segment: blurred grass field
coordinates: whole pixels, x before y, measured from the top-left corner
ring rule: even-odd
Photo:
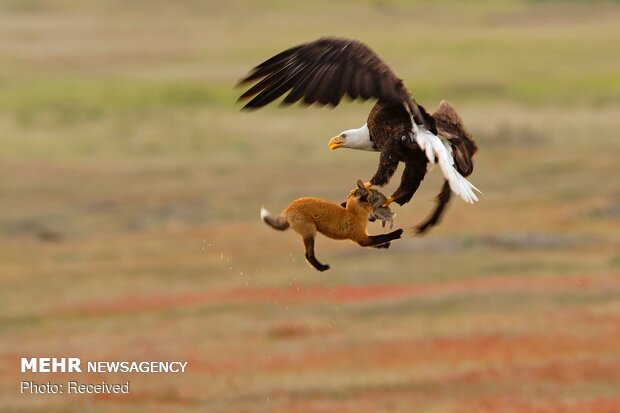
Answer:
[[[362,1],[291,3],[278,0],[210,2],[31,0],[1,0],[0,11],[0,411],[5,412],[519,412],[620,412],[620,162],[620,4],[610,1]],[[375,153],[327,150],[327,140],[340,131],[363,124],[372,103],[345,103],[335,110],[273,107],[241,114],[233,85],[253,66],[284,48],[325,35],[341,35],[365,40],[405,80],[418,101],[431,111],[444,98],[457,107],[480,147],[471,181],[485,193],[474,207],[454,199],[440,225],[424,237],[400,240],[387,251],[365,250],[349,243],[318,239],[316,256],[333,267],[320,275],[305,264],[298,235],[272,231],[257,219],[262,204],[275,213],[297,197],[312,195],[340,202],[358,179],[370,179],[379,161]],[[189,366],[185,375],[29,375],[19,373],[19,357],[56,355],[93,360],[188,360]],[[69,380],[131,382],[130,396],[30,396],[18,394],[20,380]],[[438,170],[428,176],[410,204],[397,209],[396,225],[407,227],[424,220],[442,183]],[[398,186],[399,171],[387,192]]]

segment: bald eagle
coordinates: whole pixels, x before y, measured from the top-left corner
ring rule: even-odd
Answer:
[[[342,38],[326,37],[287,49],[261,63],[239,81],[238,86],[255,83],[239,97],[240,101],[251,98],[242,109],[258,109],[288,93],[281,103],[286,106],[301,101],[307,105],[315,104],[337,106],[345,94],[352,99],[378,99],[364,125],[358,128],[346,130],[329,140],[329,149],[346,148],[380,152],[379,166],[373,177],[365,184],[366,188],[386,185],[395,172],[400,162],[405,164],[400,185],[384,205],[394,202],[402,205],[410,201],[424,177],[429,165],[438,164],[445,178],[445,183],[438,197],[439,203],[435,211],[417,230],[422,232],[437,223],[452,191],[469,203],[479,200],[474,192],[475,188],[463,175],[468,176],[473,168],[471,158],[476,149],[473,139],[465,129],[460,118],[452,106],[444,100],[433,115],[428,114],[424,108],[416,102],[404,85],[388,65],[381,60],[378,55],[362,42]]]

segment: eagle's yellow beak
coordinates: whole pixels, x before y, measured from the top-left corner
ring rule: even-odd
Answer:
[[[344,146],[345,144],[345,139],[339,136],[334,136],[336,137],[331,138],[328,144],[330,150],[333,150]]]

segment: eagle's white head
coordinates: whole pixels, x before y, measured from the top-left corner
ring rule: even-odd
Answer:
[[[337,136],[333,137],[329,142],[329,147],[331,151],[338,148],[347,148],[371,151],[378,151],[370,138],[369,130],[366,123],[363,126],[357,129],[350,129],[342,132]]]

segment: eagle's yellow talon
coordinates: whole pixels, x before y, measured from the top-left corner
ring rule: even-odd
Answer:
[[[363,184],[365,188],[365,189],[369,189],[373,186],[371,182],[369,181]]]
[[[393,201],[394,203],[394,199],[393,197],[389,197],[381,206],[384,207],[388,207]]]

